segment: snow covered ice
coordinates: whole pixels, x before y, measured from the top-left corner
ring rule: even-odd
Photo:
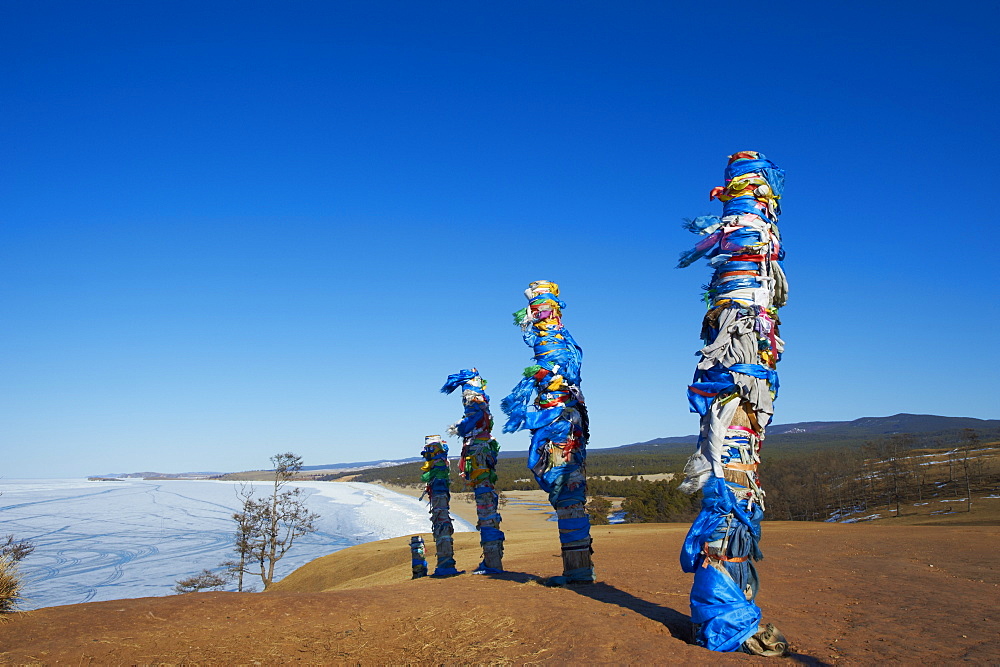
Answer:
[[[171,594],[176,581],[233,558],[233,512],[239,509],[239,482],[165,480],[147,481],[25,480],[0,480],[0,534],[33,541],[37,549],[19,565],[25,580],[25,609],[86,602]],[[427,503],[369,484],[349,482],[299,482],[308,508],[320,515],[317,532],[300,538],[276,567],[275,581],[313,559],[359,543],[431,531]],[[470,523],[455,517],[455,532],[475,531]],[[400,555],[400,567],[410,569],[410,554],[406,548]],[[267,482],[254,482],[258,495],[266,494],[270,488]],[[244,581],[260,590],[260,579],[251,577]]]

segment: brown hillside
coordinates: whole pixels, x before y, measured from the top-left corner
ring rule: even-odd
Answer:
[[[623,525],[594,528],[599,584],[569,589],[548,589],[535,582],[538,577],[558,574],[560,562],[555,527],[539,519],[508,534],[507,574],[496,578],[464,575],[449,579],[409,580],[409,554],[405,538],[360,545],[311,562],[263,594],[205,593],[55,607],[18,615],[0,625],[0,660],[10,663],[186,663],[229,664],[305,662],[312,663],[426,663],[543,662],[716,664],[761,661],[745,655],[714,654],[686,643],[690,576],[679,571],[677,555],[686,525]],[[1000,541],[1000,527],[966,527],[766,523],[764,529],[761,603],[766,619],[777,624],[793,643],[793,661],[811,664],[853,664],[972,661],[981,664],[998,664],[996,601],[1000,593],[996,554]],[[458,534],[458,566],[469,569],[477,563],[476,534]]]

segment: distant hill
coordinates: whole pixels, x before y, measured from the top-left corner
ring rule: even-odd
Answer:
[[[399,459],[344,463],[335,463],[322,465],[306,466],[301,467],[303,471],[316,471],[320,470],[339,471],[345,472],[350,471],[393,466],[418,461],[423,461],[422,457],[411,457]]]
[[[130,473],[112,473],[88,476],[92,479],[119,479],[174,480],[225,479],[240,473],[224,472],[191,472],[171,473],[149,472],[134,472]],[[321,471],[335,473],[345,473],[385,467],[390,467],[423,460],[420,456],[400,459],[345,463],[336,463],[308,466],[303,466],[301,470],[310,472]],[[245,472],[249,473],[264,473],[272,471],[265,469]]]
[[[769,454],[789,453],[860,445],[867,441],[895,434],[912,434],[920,445],[945,447],[959,442],[963,436],[963,429],[974,429],[983,441],[1000,439],[1000,420],[987,420],[972,418],[901,413],[886,417],[864,417],[851,421],[817,421],[770,425],[767,430],[766,448]],[[689,453],[698,440],[696,434],[682,436],[662,437],[640,442],[605,448],[589,447],[590,453],[633,453],[680,454]],[[527,457],[527,451],[501,451],[500,458]]]
[[[917,441],[918,445],[944,447],[959,443],[964,436],[964,429],[973,429],[983,441],[1000,440],[1000,420],[996,420],[901,413],[886,417],[864,417],[852,421],[808,422],[772,425],[767,429],[766,448],[769,453],[775,454],[811,451],[839,447],[860,445],[867,441],[898,434],[911,434]],[[667,437],[610,448],[591,449],[592,452],[649,453],[689,452],[697,441],[697,435]]]
[[[765,451],[770,457],[845,447],[857,447],[871,440],[876,440],[895,434],[909,434],[915,437],[917,447],[950,447],[962,441],[965,429],[973,429],[984,442],[1000,440],[1000,420],[900,413],[886,417],[864,417],[851,421],[815,421],[773,425],[768,428]],[[656,454],[659,461],[664,456],[675,457],[682,464],[697,441],[697,435],[692,435],[655,438],[647,441],[604,448],[590,447],[591,455],[644,454]],[[422,461],[420,456],[400,459],[322,464],[303,467],[303,471],[313,472],[322,471],[336,474],[392,467]],[[117,477],[159,479],[192,479],[218,477],[225,474],[205,472],[169,473],[144,472],[97,475],[93,477]],[[500,459],[526,458],[527,450],[500,452]]]
[[[101,478],[128,479],[149,479],[153,480],[158,479],[207,479],[224,474],[220,472],[198,472],[164,473],[148,471],[146,472],[116,473],[111,473],[88,476],[93,479]]]

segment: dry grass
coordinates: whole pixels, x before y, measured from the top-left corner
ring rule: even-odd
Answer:
[[[3,621],[4,615],[17,611],[21,600],[23,581],[15,563],[10,557],[0,557],[0,621]]]

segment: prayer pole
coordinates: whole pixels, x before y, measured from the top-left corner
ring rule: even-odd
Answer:
[[[410,542],[412,575],[411,579],[421,578],[427,575],[427,563],[425,557],[425,549],[423,537],[419,536],[412,536]]]
[[[589,517],[585,509],[587,486],[585,472],[586,446],[589,436],[589,421],[584,399],[579,387],[582,350],[562,324],[561,310],[566,306],[559,298],[559,285],[548,281],[531,282],[525,293],[529,306],[514,314],[515,323],[522,328],[524,342],[533,349],[535,364],[524,370],[524,378],[502,402],[501,407],[509,417],[503,431],[508,434],[527,427],[532,433],[528,459],[528,465],[541,489],[549,493],[549,500],[556,512],[563,559],[563,576],[548,579],[549,586],[596,581],[593,564]],[[533,395],[535,411],[527,411]]]
[[[689,230],[707,237],[683,255],[677,267],[684,268],[703,256],[715,270],[704,297],[709,307],[702,326],[703,349],[688,394],[691,410],[701,416],[697,450],[688,461],[681,490],[690,493],[703,490],[702,509],[688,533],[680,556],[683,571],[695,574],[690,600],[695,643],[713,650],[773,656],[787,653],[787,641],[772,624],[761,626],[761,611],[754,601],[759,584],[753,561],[760,560],[760,523],[764,509],[764,495],[757,473],[766,426],[770,423],[779,386],[775,368],[785,345],[778,335],[778,309],[786,303],[787,285],[781,262],[784,256],[777,224],[785,172],[757,152],[747,151],[731,155],[725,173],[725,186],[713,188],[709,198],[723,201],[723,217],[703,216],[686,222]]]
[[[427,485],[426,490],[430,504],[432,531],[435,542],[437,565],[432,576],[440,577],[460,574],[455,567],[452,519],[449,512],[450,494],[450,469],[448,461],[448,447],[439,435],[430,435],[425,437],[425,445],[421,453],[424,459],[422,479]]]
[[[441,391],[449,395],[459,387],[463,387],[462,396],[464,411],[463,419],[449,428],[448,433],[462,438],[463,446],[459,465],[459,469],[465,480],[473,487],[478,519],[477,525],[483,552],[483,560],[473,574],[484,574],[499,573],[503,571],[502,565],[504,534],[499,528],[501,517],[498,510],[499,498],[495,488],[497,476],[495,471],[499,445],[491,434],[493,422],[489,406],[489,398],[485,391],[486,382],[474,367],[449,376]]]

